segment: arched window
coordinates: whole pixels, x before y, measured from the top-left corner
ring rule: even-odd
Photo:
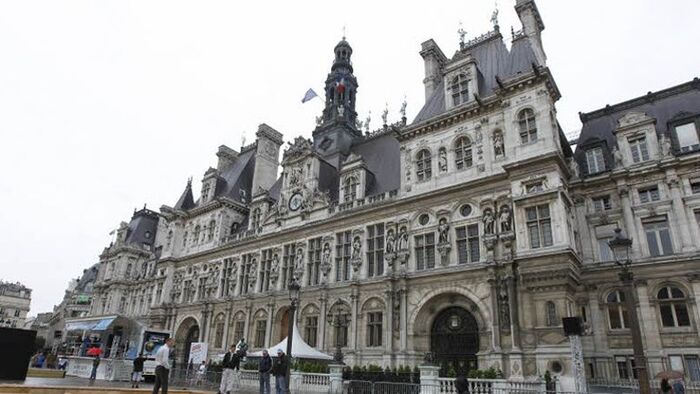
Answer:
[[[197,225],[194,230],[192,243],[195,244],[197,244],[198,243],[200,238],[201,228],[199,225]]]
[[[518,115],[519,128],[521,143],[525,144],[531,142],[537,141],[537,127],[535,119],[535,115],[532,109],[526,108],[521,111]]]
[[[257,230],[260,226],[261,222],[261,212],[260,208],[255,208],[252,214],[251,219],[251,229]]]
[[[457,169],[468,168],[472,166],[472,155],[471,144],[470,140],[466,137],[460,137],[455,143],[454,149],[455,153],[455,164]]]
[[[468,81],[466,75],[461,74],[456,77],[452,79],[450,87],[451,94],[452,96],[453,106],[456,106],[465,103],[469,100],[468,91]]]
[[[211,220],[213,221],[210,221],[208,229],[207,239],[209,242],[213,240],[214,236],[216,223],[215,220]]]
[[[214,327],[214,348],[223,348],[224,325],[224,320],[223,315],[218,315]]]
[[[431,163],[431,154],[429,150],[425,149],[419,151],[417,155],[416,172],[417,177],[419,181],[430,179],[432,174]]]
[[[546,313],[546,326],[552,327],[555,326],[559,325],[558,316],[556,306],[554,302],[552,301],[547,301],[545,305]]]
[[[239,223],[237,222],[233,222],[230,227],[230,235],[233,235],[238,232],[239,227]]]
[[[358,180],[353,176],[349,176],[345,181],[343,187],[344,201],[347,202],[354,201],[357,196],[357,192]]]
[[[659,308],[663,327],[685,327],[690,326],[690,320],[686,303],[687,301],[684,292],[678,288],[673,286],[667,286],[660,289],[657,295],[659,303]]]
[[[129,263],[126,268],[125,274],[125,278],[127,279],[130,278],[131,273],[132,269],[132,264]]]
[[[628,319],[627,310],[625,302],[625,295],[621,290],[616,290],[610,293],[609,293],[606,299],[610,329],[623,329],[628,328]]]

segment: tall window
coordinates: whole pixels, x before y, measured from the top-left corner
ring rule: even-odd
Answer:
[[[315,348],[317,342],[318,322],[318,316],[309,316],[311,317],[306,317],[305,321],[304,334],[304,338],[305,342]]]
[[[628,141],[631,151],[633,162],[637,163],[649,160],[649,155],[647,146],[646,137],[643,136],[639,137],[630,138]]]
[[[532,249],[551,246],[553,243],[549,205],[547,204],[526,208],[526,216],[530,242],[530,245]]]
[[[234,342],[238,342],[241,338],[244,338],[244,328],[245,322],[243,321],[236,321],[234,325]]]
[[[430,151],[426,149],[423,149],[417,153],[416,171],[417,177],[419,181],[430,179],[432,174],[431,163],[431,155]]]
[[[382,312],[368,312],[367,315],[367,347],[377,347],[382,346]]]
[[[235,283],[236,279],[233,275],[234,263],[232,259],[226,258],[223,262],[222,290],[222,296],[233,296],[234,292],[233,283]]]
[[[357,197],[357,192],[358,182],[354,175],[346,178],[344,182],[343,189],[344,201],[349,202],[354,201]]]
[[[252,230],[256,230],[260,227],[261,223],[261,218],[262,214],[260,208],[255,208],[251,216],[251,228]]]
[[[687,152],[694,151],[700,149],[700,139],[698,135],[698,128],[696,122],[690,122],[678,125],[674,129],[679,151],[682,152]]]
[[[625,295],[621,290],[616,290],[608,294],[606,301],[608,313],[609,325],[610,329],[624,329],[628,328],[628,319],[625,301]]]
[[[205,183],[202,188],[202,202],[207,202],[208,200],[211,184],[209,183]]]
[[[596,197],[592,199],[593,207],[595,212],[601,212],[612,209],[612,206],[609,194],[604,196]]]
[[[451,80],[450,89],[452,97],[453,106],[456,106],[465,103],[469,100],[468,89],[468,81],[465,75],[461,74]]]
[[[336,233],[336,282],[345,281],[350,280],[350,272],[351,266],[350,262],[352,247],[352,235],[350,231],[343,232]]]
[[[416,269],[419,270],[434,268],[435,264],[435,236],[433,232],[415,236],[415,247]]]
[[[470,140],[466,137],[460,137],[456,142],[454,147],[455,155],[455,164],[457,169],[467,168],[471,167],[473,162],[472,157],[472,153]]]
[[[215,323],[214,348],[222,348],[223,346],[224,321],[222,316],[218,316]]]
[[[367,255],[368,277],[383,276],[384,266],[383,258],[384,248],[384,224],[382,223],[367,226]]]
[[[457,227],[455,228],[456,236],[456,240],[458,256],[458,261],[460,264],[473,263],[480,261],[480,254],[479,235],[478,224],[473,224],[473,225]]]
[[[605,171],[606,167],[603,153],[603,149],[600,147],[597,147],[586,150],[586,157],[588,172],[588,174],[594,174],[599,173]]]
[[[207,298],[206,289],[207,278],[206,277],[202,277],[198,279],[197,298],[198,300],[202,300]]]
[[[296,245],[292,243],[284,246],[283,257],[283,267],[281,275],[282,282],[281,282],[284,288],[289,284],[293,277],[294,266],[294,262],[296,257]]]
[[[528,108],[522,110],[518,115],[519,131],[522,144],[533,142],[537,140],[537,127],[534,113],[532,109]]]
[[[657,295],[659,303],[659,308],[663,327],[685,327],[690,326],[690,320],[686,303],[686,298],[684,292],[678,288],[673,286],[667,286],[660,289]]]
[[[603,225],[595,227],[595,238],[597,242],[598,250],[598,261],[605,262],[610,261],[614,261],[614,257],[611,250],[609,246],[609,242],[613,237],[614,231],[617,226],[615,223],[611,225]]]
[[[252,278],[251,275],[253,268],[257,263],[256,259],[253,256],[253,254],[243,254],[242,257],[242,261],[239,278],[240,286],[240,294],[248,294],[251,289],[248,289]]]
[[[691,188],[691,193],[694,194],[700,194],[700,180],[693,180],[690,182]]]
[[[270,290],[270,275],[274,250],[272,249],[262,250],[260,265],[260,270],[259,274],[260,282],[260,291],[265,292]]]
[[[322,252],[322,238],[318,237],[308,241],[308,266],[307,285],[318,285],[320,282],[320,268]]]
[[[194,230],[193,235],[192,244],[194,245],[198,243],[200,238],[201,231],[201,227],[198,225],[197,225]]]
[[[665,216],[647,219],[642,222],[647,241],[647,243],[651,256],[659,256],[673,254],[673,247],[669,229],[668,222]]]
[[[213,220],[211,221],[210,222],[208,228],[207,239],[210,243],[213,240],[216,226],[216,222]]]
[[[547,301],[545,304],[545,310],[546,314],[545,319],[546,326],[551,327],[559,325],[558,316],[556,305],[553,301]]]
[[[255,347],[261,348],[265,346],[266,323],[266,321],[264,320],[258,320],[257,322],[256,320],[255,338],[254,343]]]
[[[650,187],[638,189],[639,198],[641,203],[646,203],[654,201],[660,201],[660,195],[659,191],[658,186],[655,185]]]

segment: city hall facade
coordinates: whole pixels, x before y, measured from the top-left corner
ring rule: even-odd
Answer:
[[[360,98],[351,58],[353,50],[345,39],[338,43],[325,85],[325,107],[309,140],[299,136],[284,146],[282,133],[261,123],[254,143],[237,151],[222,145],[217,151],[217,165],[206,170],[195,196],[191,180],[175,204],[152,211],[144,208],[119,227],[115,242],[102,252],[90,310],[93,316],[121,314],[143,321],[147,326],[171,331],[177,340],[179,362],[186,362],[189,342],[207,341],[211,355],[246,337],[252,351],[268,347],[285,338],[290,321],[287,283],[296,279],[302,286],[296,323],[305,342],[331,355],[340,344],[347,365],[415,366],[430,352],[446,369],[497,368],[513,379],[553,374],[571,375],[570,345],[562,330],[562,317],[581,316],[584,322],[584,355],[588,377],[631,377],[634,363],[623,293],[607,243],[617,226],[632,239],[638,310],[651,372],[681,368],[700,379],[697,296],[700,292],[700,228],[699,81],[694,81],[582,115],[583,129],[574,152],[559,126],[555,105],[561,94],[547,65],[541,37],[544,24],[533,0],[517,0],[516,9],[523,29],[509,34],[510,48],[494,22],[494,30],[461,45],[455,55],[447,57],[432,39],[423,43],[420,53],[425,63],[425,104],[412,122],[402,119],[371,130],[359,120],[354,106]]]

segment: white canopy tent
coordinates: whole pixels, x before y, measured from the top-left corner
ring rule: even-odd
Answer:
[[[305,359],[328,360],[334,359],[330,356],[317,350],[309,345],[301,338],[297,325],[295,323],[293,327],[292,344],[292,352],[291,357]],[[271,357],[275,357],[277,353],[277,349],[280,349],[286,353],[287,347],[287,337],[277,344],[267,349]],[[247,354],[250,357],[262,357],[262,351]]]

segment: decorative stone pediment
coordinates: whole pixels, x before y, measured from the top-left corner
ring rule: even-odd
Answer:
[[[654,122],[654,119],[645,114],[646,113],[633,111],[627,113],[618,120],[618,127],[622,128],[644,123]]]
[[[289,145],[283,154],[283,165],[287,162],[293,160],[309,155],[313,153],[313,145],[312,141],[300,136],[296,137],[293,143],[290,142]]]

